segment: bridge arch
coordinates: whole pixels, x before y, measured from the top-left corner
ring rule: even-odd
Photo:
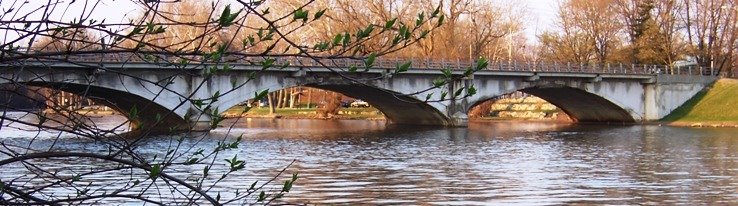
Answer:
[[[169,109],[158,103],[149,99],[130,92],[98,86],[86,84],[53,82],[37,82],[31,81],[29,82],[17,82],[21,84],[28,86],[40,87],[68,92],[80,96],[90,99],[94,102],[108,107],[128,117],[131,111],[135,108],[138,114],[136,119],[129,119],[134,127],[140,125],[147,131],[154,134],[163,134],[169,132],[170,129],[179,130],[186,130],[188,124],[186,120]]]
[[[252,98],[254,93],[259,92],[253,88],[259,88],[260,90],[269,89],[269,92],[297,86],[301,86],[325,90],[342,94],[352,98],[364,100],[382,112],[389,123],[394,124],[421,125],[450,125],[450,119],[436,108],[426,103],[415,98],[404,95],[400,93],[372,86],[345,82],[332,82],[329,83],[286,84],[282,86],[276,85],[247,87],[234,91],[234,94],[224,97],[219,107],[223,111],[249,99]]]
[[[450,125],[450,119],[436,108],[420,100],[392,91],[371,86],[354,84],[308,84],[306,86],[340,93],[350,97],[363,100],[374,106],[379,110],[384,113],[389,123],[397,124],[416,125]]]
[[[584,89],[555,84],[545,84],[543,85],[536,85],[522,88],[497,95],[499,96],[518,91],[539,97],[558,107],[576,122],[636,122],[635,114],[631,112],[625,107],[620,105],[615,101]],[[485,98],[477,101],[469,107],[467,111],[476,106],[484,102],[488,101],[493,98]]]
[[[134,107],[138,112],[137,118],[131,120],[134,127],[140,126],[144,127],[132,129],[153,134],[165,134],[173,131],[186,131],[192,128],[192,116],[199,117],[199,113],[193,110],[189,102],[182,102],[185,96],[190,94],[192,77],[172,71],[157,73],[151,72],[147,69],[130,69],[125,72],[107,71],[97,72],[93,69],[68,66],[51,69],[41,66],[39,67],[27,67],[24,71],[0,73],[0,84],[20,84],[55,89],[87,97],[99,103],[110,107],[128,116]],[[197,99],[200,96],[192,96]]]

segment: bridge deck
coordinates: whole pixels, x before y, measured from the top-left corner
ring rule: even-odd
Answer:
[[[545,73],[560,76],[567,74],[577,74],[573,76],[591,77],[587,74],[604,74],[609,77],[636,78],[645,78],[645,76],[655,76],[659,74],[680,75],[717,76],[715,69],[697,66],[673,67],[666,65],[640,65],[608,64],[604,65],[592,64],[550,63],[528,62],[524,63],[516,62],[505,63],[501,62],[489,63],[478,75],[497,75],[528,76],[532,73]],[[135,54],[118,53],[116,54],[91,54],[50,57],[43,59],[31,59],[15,63],[35,66],[76,67],[103,67],[107,69],[146,68],[156,68],[161,69],[174,68],[179,69],[183,68],[200,69],[213,63],[203,63],[200,57]],[[232,65],[234,69],[255,70],[248,66],[261,67],[268,61],[273,61],[272,65],[282,67],[310,68],[314,71],[318,68],[327,68],[331,70],[347,71],[351,67],[356,67],[362,70],[367,66],[364,60],[347,58],[335,59],[313,59],[301,57],[279,57],[275,58],[261,57],[247,57],[235,55],[223,57],[222,63]],[[399,65],[411,62],[411,70],[440,70],[444,69],[465,70],[473,66],[476,62],[453,60],[407,59],[384,59],[380,58],[373,63],[369,72],[375,72],[383,70],[393,70]],[[423,71],[412,71],[418,73]]]

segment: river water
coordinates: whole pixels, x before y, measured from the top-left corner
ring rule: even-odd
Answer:
[[[471,123],[468,128],[456,128],[389,126],[380,121],[342,120],[245,119],[234,124],[234,129],[220,128],[210,133],[212,139],[200,144],[213,145],[224,136],[243,134],[245,138],[239,154],[247,158],[247,173],[223,184],[216,191],[230,191],[247,188],[254,180],[266,180],[295,159],[294,164],[287,169],[287,173],[298,172],[300,177],[294,189],[284,200],[289,203],[330,204],[371,204],[504,205],[549,205],[572,204],[665,205],[738,204],[738,129],[664,127],[652,125],[619,126],[508,122],[496,123]],[[150,155],[162,153],[160,146],[168,143],[168,138],[153,138],[140,150]],[[0,131],[2,141],[21,141],[24,134],[30,136],[36,133]],[[65,143],[70,148],[92,148],[93,143],[76,140]],[[23,168],[5,168],[0,178],[8,178],[8,172]]]

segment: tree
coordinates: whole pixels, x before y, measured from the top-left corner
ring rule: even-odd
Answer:
[[[566,63],[585,64],[592,61],[594,54],[594,49],[592,45],[587,42],[589,42],[588,37],[582,33],[577,31],[565,30],[566,32],[560,34],[551,32],[545,32],[538,36],[541,45],[540,50],[540,56],[544,61]]]
[[[180,75],[202,78],[190,93],[179,94],[181,104],[191,102],[196,106],[194,115],[212,115],[211,128],[219,125],[222,121],[212,104],[229,91],[216,92],[212,97],[200,98],[193,95],[216,73],[228,71],[228,62],[234,58],[258,57],[264,60],[256,63],[266,70],[276,68],[274,57],[286,56],[314,59],[361,59],[370,67],[375,58],[393,53],[417,43],[442,24],[444,18],[439,7],[424,12],[411,21],[366,21],[367,25],[344,29],[323,40],[294,38],[303,32],[309,32],[310,25],[319,23],[329,11],[309,0],[289,9],[259,2],[238,0],[231,5],[224,5],[219,0],[200,5],[192,2],[148,0],[135,1],[139,11],[130,21],[111,22],[107,19],[94,19],[96,5],[119,3],[108,0],[68,2],[54,1],[43,2],[32,8],[26,3],[2,3],[3,10],[0,14],[0,27],[6,39],[0,46],[0,65],[13,69],[24,68],[35,62],[63,62],[87,68],[92,72],[109,72],[127,75],[113,69],[77,62],[78,57],[108,58],[107,54],[122,54],[124,64],[132,59],[175,67]],[[165,123],[160,118],[172,113],[160,114],[154,122],[138,121],[142,115],[154,115],[140,112],[135,106],[123,112],[129,119],[111,129],[104,128],[87,121],[61,121],[40,111],[25,110],[27,115],[37,117],[38,121],[17,118],[3,114],[0,118],[0,131],[11,129],[6,122],[35,127],[58,134],[53,140],[63,142],[62,135],[71,134],[89,143],[92,148],[68,148],[58,144],[34,145],[35,137],[18,140],[0,140],[3,146],[0,150],[0,168],[16,168],[19,172],[0,177],[0,204],[105,204],[112,198],[163,205],[176,204],[268,204],[288,193],[297,179],[297,174],[284,178],[279,174],[268,180],[253,183],[251,187],[242,191],[231,191],[227,194],[213,191],[221,182],[233,180],[235,174],[244,173],[245,161],[239,154],[242,137],[224,137],[215,145],[196,144],[209,137],[205,134],[184,131],[185,135],[172,132],[165,136],[171,144],[160,149],[163,153],[152,156],[143,154],[139,147],[152,137],[152,126]],[[157,88],[150,88],[153,93],[164,91],[171,81],[164,79],[160,82],[146,82],[143,78],[132,76],[140,84],[154,84]],[[91,175],[113,175],[117,184],[99,185]],[[66,161],[91,161],[81,170],[68,167],[57,167]],[[361,85],[364,80],[343,75],[343,72],[359,72],[349,67],[341,71],[331,68],[337,75]],[[40,86],[64,90],[64,83],[33,82]],[[62,118],[73,119],[80,114],[73,110],[59,112]],[[123,134],[113,132],[127,128],[127,124],[134,124],[133,131]],[[3,76],[3,82],[13,85],[26,84]],[[256,99],[266,98],[268,90],[255,94]],[[77,95],[88,96],[87,89],[74,90]],[[244,85],[254,77],[244,82],[232,82],[235,88]],[[285,179],[284,184],[276,185],[271,183],[279,179]],[[449,77],[443,82],[449,82],[461,77]],[[179,171],[196,171],[193,176]],[[79,85],[79,88],[88,88],[92,85]],[[6,109],[15,109],[7,105],[2,105]]]
[[[597,0],[593,1],[583,0],[568,0],[561,3],[559,10],[559,35],[553,35],[549,32],[539,38],[545,51],[549,51],[549,54],[554,53],[560,49],[566,49],[568,54],[568,58],[559,58],[554,60],[562,59],[582,63],[595,63],[602,64],[614,62],[616,59],[614,54],[618,49],[621,44],[621,38],[622,22],[612,18],[617,14],[615,0]]]
[[[700,65],[708,67],[713,66],[722,72],[733,73],[733,62],[735,46],[738,39],[736,32],[736,17],[738,14],[736,10],[736,2],[732,0],[684,0],[683,20],[687,35],[687,41],[690,45],[690,50],[689,55],[693,56]]]
[[[623,0],[617,1],[620,15],[625,23],[630,45],[624,46],[624,53],[629,53],[626,61],[638,64],[661,64],[670,65],[685,56],[686,46],[684,39],[681,35],[678,16],[682,7],[680,2],[668,0],[651,0],[645,1]]]
[[[388,55],[392,57],[415,58],[425,58],[429,57],[451,59],[471,60],[481,56],[491,57],[496,56],[502,56],[503,50],[494,48],[508,48],[505,37],[521,32],[524,8],[515,4],[498,1],[464,0],[442,0],[437,2],[442,6],[440,12],[444,17],[444,24],[440,26],[432,23],[427,23],[420,27],[427,30],[434,29],[434,32],[425,34],[426,37],[405,49]],[[314,25],[309,28],[315,33],[303,33],[295,34],[297,38],[315,41],[322,39],[331,38],[348,30],[355,30],[370,22],[385,22],[393,20],[399,22],[408,22],[408,26],[415,26],[413,22],[419,18],[418,14],[430,15],[426,12],[437,8],[436,1],[422,1],[414,0],[406,1],[384,0],[356,1],[344,0],[324,0],[316,1],[316,5],[329,6],[335,9],[326,16],[327,20]],[[358,52],[368,54],[367,50],[372,50],[386,46],[378,38],[373,41],[367,43]],[[277,1],[284,8],[297,8],[299,3],[291,1]],[[515,45],[516,49],[523,45]]]

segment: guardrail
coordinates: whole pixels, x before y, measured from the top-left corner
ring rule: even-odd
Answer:
[[[484,71],[536,72],[571,73],[613,74],[630,75],[656,75],[660,74],[683,75],[718,76],[717,71],[711,67],[691,66],[676,67],[667,65],[607,64],[603,65],[593,64],[553,63],[514,62],[510,63],[498,62],[490,62]],[[180,63],[184,59],[191,61],[201,61],[202,56],[176,56],[134,54],[116,53],[118,54],[90,54],[67,56],[46,59],[40,61],[71,61],[81,63],[164,63],[173,64]],[[422,59],[379,58],[373,63],[372,68],[393,69],[397,66],[408,62],[412,62],[410,69],[434,69],[438,70],[449,68],[455,70],[464,70],[476,64],[477,62]],[[275,57],[273,65],[287,65],[299,67],[316,67],[347,68],[354,66],[361,68],[366,67],[364,60],[350,59],[321,59],[317,60],[303,57]],[[268,57],[244,57],[239,55],[223,56],[222,61],[230,64],[251,65],[261,66]]]

